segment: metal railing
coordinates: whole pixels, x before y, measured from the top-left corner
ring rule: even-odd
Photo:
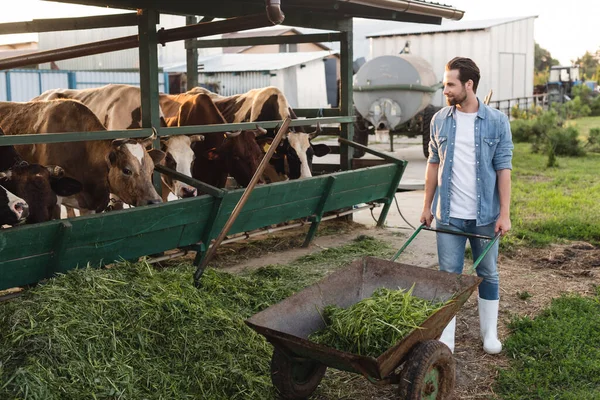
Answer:
[[[545,110],[549,108],[548,94],[545,93],[531,96],[520,97],[502,100],[492,101],[491,100],[489,104],[490,106],[499,110],[508,116],[510,120],[513,107],[518,106],[520,110],[528,111],[536,107],[541,107]]]

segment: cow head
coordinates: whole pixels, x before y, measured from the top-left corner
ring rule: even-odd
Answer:
[[[191,147],[193,143],[205,140],[203,135],[193,135],[189,136],[181,135],[176,135],[167,137],[161,137],[161,148],[165,153],[164,165],[169,168],[187,176],[192,176],[191,169],[195,157],[194,152]],[[195,196],[197,192],[195,188],[180,181],[175,180],[171,177],[167,175],[162,175],[162,182],[172,193],[179,197],[185,198]],[[165,119],[167,127],[179,126],[179,119],[175,117]]]
[[[0,226],[5,225],[15,225],[23,221],[28,216],[28,206],[26,202],[1,186],[0,187]]]
[[[308,177],[312,177],[312,163],[314,156],[321,157],[331,152],[329,146],[322,144],[313,144],[309,141],[320,134],[320,126],[318,123],[315,132],[305,133],[300,128],[298,132],[292,128],[288,133],[287,138],[280,143],[275,157],[273,163],[279,176],[287,175],[289,179],[295,179]]]
[[[165,157],[165,152],[155,149],[148,151],[145,148],[147,141],[140,141],[129,139],[117,139],[112,141],[110,150],[106,156],[106,160],[108,168],[108,178],[109,190],[126,203],[131,205],[138,206],[161,203],[162,201],[155,189],[152,183],[152,177],[155,164],[159,164]]]
[[[205,150],[201,155],[212,161],[219,162],[226,171],[242,186],[248,186],[260,163],[263,153],[256,140],[257,136],[263,136],[263,130],[244,130],[246,131],[228,132],[224,134],[218,133],[216,135],[223,135],[224,139],[218,146]]]
[[[26,223],[37,223],[51,220],[57,204],[57,195],[65,197],[79,193],[82,189],[82,185],[79,181],[65,176],[64,170],[60,167],[56,166],[42,166],[38,164],[29,164],[25,162],[20,162],[7,171],[0,173],[0,184],[10,191],[24,200],[29,207]]]
[[[255,141],[256,136],[264,134],[259,130],[248,130],[239,132],[217,133],[204,134],[204,141],[194,143],[193,150],[196,155],[196,160],[193,166],[193,176],[202,181],[218,187],[224,187],[228,174],[232,176],[240,185],[247,186],[257,169],[263,154]],[[166,121],[174,126],[175,120],[178,126],[186,126],[216,124],[227,123],[210,97],[205,94],[198,94],[193,96],[189,96],[186,101],[181,104],[177,119]]]

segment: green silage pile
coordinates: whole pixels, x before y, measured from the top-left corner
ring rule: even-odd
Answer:
[[[300,259],[288,266],[269,266],[241,276],[208,269],[202,279],[202,288],[195,289],[192,277],[195,268],[188,264],[158,270],[143,262],[132,264],[124,263],[105,270],[87,268],[76,270],[33,288],[17,299],[0,304],[0,399],[80,400],[85,399],[165,399],[172,400],[195,399],[217,400],[242,399],[275,399],[270,377],[271,345],[244,324],[244,320],[261,310],[288,297],[294,292],[320,279],[337,266],[340,261],[348,262],[357,255],[381,255],[391,253],[387,245],[368,237],[361,237],[345,246],[321,252],[317,260]]]
[[[323,317],[326,324],[325,328],[310,335],[309,340],[343,351],[365,356],[377,357],[393,346],[412,331],[418,328],[430,316],[442,307],[446,303],[429,301],[412,295],[414,286],[407,290],[392,290],[384,288],[377,289],[371,297],[364,299],[345,309],[332,305],[327,306],[323,311]]]

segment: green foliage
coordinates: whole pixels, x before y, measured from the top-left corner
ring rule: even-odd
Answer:
[[[343,351],[365,356],[378,357],[417,328],[430,316],[443,306],[445,302],[433,302],[412,296],[414,285],[408,290],[392,290],[384,288],[378,289],[369,297],[345,309],[332,305],[326,306],[322,316],[327,327],[310,335],[309,340]]]
[[[511,121],[511,129],[514,143],[520,143],[527,142],[532,144],[532,151],[535,153],[543,153],[548,155],[547,167],[554,167],[558,166],[556,156],[583,156],[585,152],[579,139],[579,132],[576,127],[570,126],[564,126],[564,121],[556,110],[552,110],[547,112],[539,112],[537,111],[527,114],[520,113],[518,108],[515,108],[516,115],[522,118]]]
[[[537,43],[535,43],[534,52],[534,67],[536,72],[545,71],[549,70],[550,66],[558,65],[559,64],[558,60],[554,59],[549,51],[543,48]]]
[[[550,307],[533,320],[528,317],[516,318],[509,324],[514,333],[504,342],[505,353],[511,358],[510,367],[500,371],[496,386],[496,392],[500,398],[507,400],[536,399],[577,399],[590,400],[600,398],[600,321],[600,296],[588,298],[572,295],[554,299]]]
[[[522,300],[527,300],[533,296],[529,293],[530,292],[524,291],[522,292],[517,292],[517,297]]]
[[[597,69],[599,65],[598,59],[593,54],[586,50],[586,53],[575,61],[575,64],[580,66],[580,76],[584,79],[591,79],[595,76]]]
[[[588,134],[588,138],[585,146],[587,150],[592,152],[599,153],[600,153],[600,128],[591,128]]]

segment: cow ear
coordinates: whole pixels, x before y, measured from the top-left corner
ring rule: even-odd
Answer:
[[[112,151],[107,155],[106,160],[109,167],[109,168],[115,165],[117,160],[117,155],[115,151]]]
[[[320,157],[324,156],[330,153],[331,150],[329,146],[324,144],[312,144],[312,146],[315,156]]]
[[[82,191],[83,187],[80,181],[67,177],[57,179],[55,178],[50,180],[51,187],[54,193],[60,196],[66,197],[74,195]]]
[[[149,150],[148,153],[156,166],[157,165],[158,165],[165,159],[166,153],[160,150],[156,149]]]

